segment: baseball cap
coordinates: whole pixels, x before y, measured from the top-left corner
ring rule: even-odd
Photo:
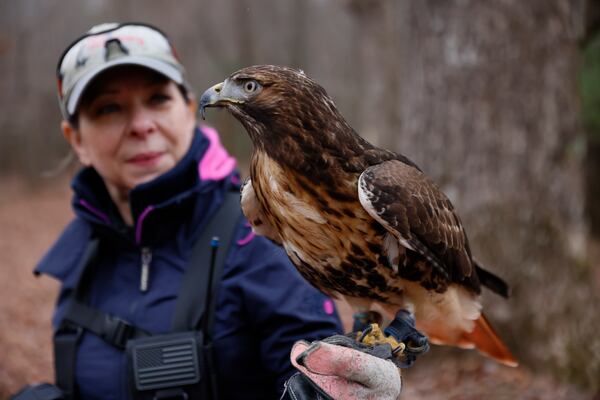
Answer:
[[[167,77],[178,84],[189,87],[185,79],[185,70],[179,60],[175,50],[166,35],[157,28],[147,24],[139,23],[104,23],[93,27],[81,37],[72,43],[63,53],[57,65],[58,93],[60,107],[64,118],[68,120],[74,115],[82,95],[92,80],[105,70],[120,65],[139,65],[155,71]]]

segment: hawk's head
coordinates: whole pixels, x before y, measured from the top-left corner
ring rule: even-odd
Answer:
[[[279,137],[288,136],[292,132],[314,137],[336,130],[349,128],[324,89],[301,71],[285,67],[265,65],[244,68],[234,73],[224,81],[206,90],[200,100],[200,111],[203,116],[206,107],[225,107],[242,123],[255,143],[259,145],[267,139],[265,135],[269,135],[269,140],[275,140]]]

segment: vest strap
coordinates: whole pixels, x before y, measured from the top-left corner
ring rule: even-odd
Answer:
[[[125,348],[127,340],[134,338],[138,338],[150,336],[150,333],[143,330],[116,316],[105,313],[95,308],[86,305],[74,299],[70,305],[65,315],[64,322],[78,327],[82,327],[98,336],[110,344],[121,349]]]
[[[65,399],[69,400],[78,398],[78,394],[74,379],[75,375],[76,352],[79,341],[80,341],[83,329],[81,328],[76,328],[70,330],[62,329],[55,333],[53,338],[54,352],[54,360],[55,380],[56,386],[60,388],[63,392]]]
[[[189,267],[185,275],[176,304],[172,325],[172,331],[181,331],[202,329],[205,333],[205,338],[209,338],[212,331],[216,301],[216,295],[221,276],[222,267],[225,263],[237,224],[241,215],[239,206],[240,198],[239,192],[227,192],[223,203],[211,219],[194,246],[189,262]],[[206,314],[206,318],[202,317]]]

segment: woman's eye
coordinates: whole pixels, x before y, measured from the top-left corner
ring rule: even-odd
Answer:
[[[96,115],[102,116],[103,115],[107,115],[112,113],[117,112],[121,109],[119,105],[115,103],[110,103],[112,104],[101,105],[103,106],[98,107],[96,111]]]
[[[157,93],[152,95],[151,99],[150,99],[153,104],[161,104],[169,100],[170,98],[171,97],[162,93]]]
[[[250,80],[251,81],[246,81],[243,86],[245,92],[250,93],[254,92],[257,89],[258,85],[256,81]]]

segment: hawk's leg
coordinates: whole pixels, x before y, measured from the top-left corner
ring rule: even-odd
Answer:
[[[393,337],[400,342],[405,344],[403,359],[402,361],[406,367],[410,366],[416,359],[420,355],[426,353],[429,349],[429,344],[427,336],[424,335],[415,328],[415,323],[414,316],[406,310],[400,310],[392,322],[384,331],[385,334]]]
[[[359,332],[358,341],[372,346],[377,344],[388,343],[392,347],[392,351],[395,356],[394,361],[399,367],[405,368],[410,366],[416,359],[420,355],[428,351],[429,345],[427,337],[420,332],[415,327],[415,320],[411,313],[405,310],[400,310],[394,319],[382,334],[377,324],[371,324],[361,332]]]
[[[364,312],[358,312],[353,315],[353,323],[352,332],[364,331],[366,329],[373,323],[381,325],[382,321],[382,317],[378,312],[372,311],[366,311]]]

